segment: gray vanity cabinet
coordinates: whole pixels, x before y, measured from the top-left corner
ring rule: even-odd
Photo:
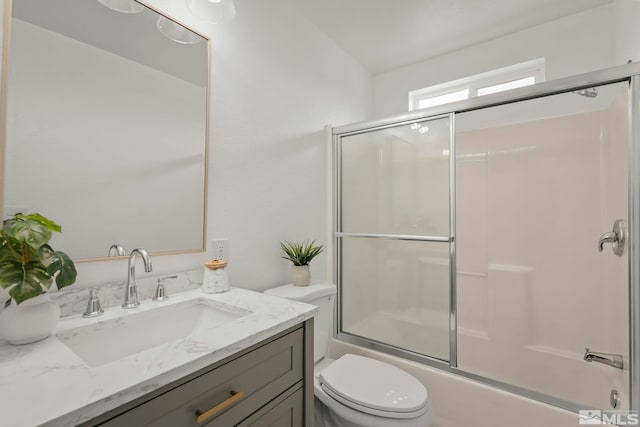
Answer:
[[[252,347],[174,383],[153,392],[91,421],[82,426],[121,427],[125,426],[176,427],[206,426],[211,427],[260,427],[264,426],[291,427],[311,426],[313,417],[313,328],[312,320],[257,344]]]
[[[300,427],[305,426],[304,422],[303,401],[304,398],[303,389],[298,389],[290,394],[285,394],[276,399],[264,408],[254,414],[241,423],[238,427]]]

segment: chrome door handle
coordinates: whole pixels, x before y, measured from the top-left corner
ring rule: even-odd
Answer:
[[[599,240],[598,245],[599,252],[603,252],[605,243],[612,243],[612,248],[615,255],[620,256],[624,255],[624,249],[626,241],[626,230],[625,225],[623,220],[619,219],[614,222],[614,223],[612,232],[608,232],[602,235]]]

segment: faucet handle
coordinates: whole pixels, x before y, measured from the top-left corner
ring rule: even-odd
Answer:
[[[85,312],[83,313],[83,317],[90,318],[100,316],[105,312],[101,307],[101,304],[97,293],[97,289],[92,289],[89,291],[90,295]]]
[[[172,275],[174,276],[169,276],[161,277],[157,279],[158,284],[156,290],[155,296],[152,300],[159,302],[167,300],[169,297],[166,292],[164,284],[165,284],[165,280],[170,279],[176,279],[179,277],[176,275]]]

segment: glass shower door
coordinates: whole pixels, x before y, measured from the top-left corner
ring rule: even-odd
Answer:
[[[612,230],[615,222],[628,223],[628,130],[629,86],[627,82],[598,87],[582,93],[565,93],[456,115],[457,346],[458,369],[541,393],[580,408],[612,409],[611,398],[615,390],[619,399],[618,409],[629,409],[628,336],[628,246],[614,254],[615,235]],[[622,365],[599,363],[600,358],[585,356],[585,347],[613,361],[622,360]]]
[[[338,144],[340,160],[340,174],[338,234],[340,298],[339,325],[341,332],[445,361],[449,361],[450,203],[449,195],[451,127],[447,117],[365,131],[340,137]]]

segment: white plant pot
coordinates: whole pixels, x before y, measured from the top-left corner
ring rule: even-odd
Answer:
[[[293,285],[300,286],[308,286],[310,282],[310,265],[305,265],[303,266],[292,266],[292,277]]]
[[[46,293],[23,302],[19,306],[13,300],[10,306],[0,312],[0,335],[10,343],[16,345],[32,343],[41,340],[50,336],[57,326],[60,316],[60,310],[58,305],[50,300],[50,295]]]

